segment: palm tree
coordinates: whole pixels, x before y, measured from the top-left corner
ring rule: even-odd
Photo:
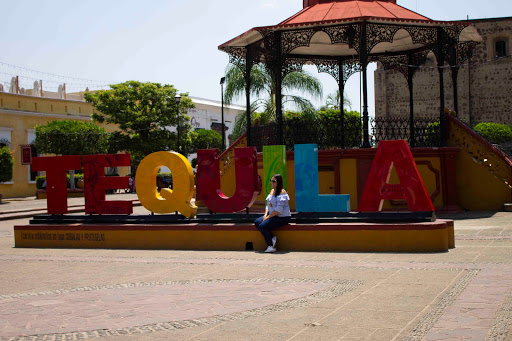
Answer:
[[[325,107],[324,105],[321,109],[322,110],[328,109],[332,109],[339,110],[340,108],[340,104],[339,106],[340,100],[340,94],[339,89],[334,93],[332,93],[327,96]],[[349,99],[345,96],[344,95],[343,102],[343,106],[344,108],[348,106],[350,109],[351,107],[351,103]]]
[[[251,95],[257,98],[251,105],[252,119],[258,118],[259,124],[265,124],[276,120],[276,86],[271,76],[262,64],[255,64],[251,71]],[[293,91],[297,91],[303,94],[308,94],[315,98],[322,98],[322,86],[319,80],[310,74],[302,70],[300,71],[292,72],[285,76],[282,82],[282,95],[283,107],[289,106],[308,115],[313,115],[315,110],[313,104],[306,98],[296,95],[289,94]],[[227,104],[231,103],[232,101],[245,95],[245,86],[246,84],[244,74],[238,67],[231,64],[226,68],[226,87],[224,93],[224,99]],[[236,138],[245,131],[246,123],[246,114],[242,112],[236,116],[233,134]]]

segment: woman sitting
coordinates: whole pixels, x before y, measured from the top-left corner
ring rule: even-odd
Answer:
[[[291,214],[289,206],[289,197],[286,191],[283,187],[283,180],[281,174],[274,174],[271,179],[271,183],[272,189],[266,199],[265,215],[255,220],[254,224],[263,236],[268,247],[264,252],[271,253],[278,251],[275,247],[277,238],[270,233],[270,230],[289,224],[291,218]]]

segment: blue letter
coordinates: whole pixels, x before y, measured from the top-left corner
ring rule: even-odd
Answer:
[[[319,188],[318,163],[318,148],[316,144],[303,144],[294,146],[295,171],[295,188],[296,212],[346,212],[350,211],[350,195],[346,194],[342,195],[319,195]]]

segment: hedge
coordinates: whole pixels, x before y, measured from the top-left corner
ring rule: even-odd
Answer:
[[[157,183],[159,183],[163,184],[164,182],[168,184],[170,180],[170,184],[172,187],[172,176],[170,172],[166,173],[158,173],[157,176]],[[37,176],[36,179],[36,188],[39,189],[43,189],[43,185],[46,180],[46,176]],[[77,187],[77,185],[78,181],[84,179],[84,175],[82,174],[76,174],[75,172],[75,187]],[[68,173],[67,176],[67,188],[70,188],[70,177]],[[115,175],[111,175],[114,176],[118,176],[116,173]]]
[[[489,122],[485,123],[480,123],[475,126],[474,130],[478,133],[483,137],[492,143],[498,144],[512,141],[512,130],[509,126],[502,124]]]
[[[43,185],[46,180],[46,176],[37,176],[36,179],[36,188],[39,189],[46,189],[42,187],[44,186]],[[82,174],[76,174],[75,172],[75,189],[77,186],[77,184],[79,180],[83,180],[84,179],[84,175]],[[67,174],[67,188],[71,188],[70,183],[70,176],[71,175]]]

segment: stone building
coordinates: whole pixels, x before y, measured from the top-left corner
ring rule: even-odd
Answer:
[[[469,20],[479,32],[484,42],[476,46],[470,60],[460,65],[457,78],[458,102],[458,117],[472,126],[482,122],[495,122],[510,125],[512,121],[512,60],[510,51],[512,40],[512,17]],[[409,117],[409,93],[406,78],[400,73],[393,70],[383,70],[380,63],[375,72],[375,117]],[[439,113],[439,77],[435,55],[431,53],[427,61],[414,76],[414,108],[415,117],[437,117]],[[446,107],[455,111],[452,74],[449,65],[445,63],[444,78]]]

